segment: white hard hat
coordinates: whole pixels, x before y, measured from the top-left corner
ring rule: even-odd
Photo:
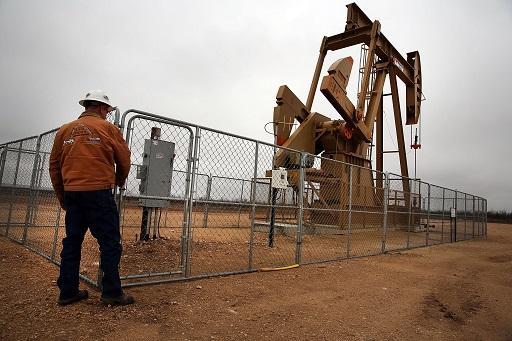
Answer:
[[[103,90],[90,90],[83,99],[79,101],[80,106],[81,105],[85,107],[84,102],[89,101],[94,101],[103,103],[107,105],[113,110],[114,106],[112,106],[108,97]]]

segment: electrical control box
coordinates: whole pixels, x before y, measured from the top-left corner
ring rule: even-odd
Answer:
[[[289,184],[288,185],[287,176],[287,170],[282,168],[278,169],[276,169],[272,170],[272,181],[271,179],[272,188],[281,189],[287,189]]]
[[[163,198],[169,198],[171,187],[173,166],[175,151],[175,143],[153,139],[145,140],[142,166],[138,166],[137,171],[137,179],[141,180],[139,188],[140,194],[144,196],[148,196],[161,197],[153,199],[143,198],[139,199],[139,204],[144,207],[164,207],[168,206],[169,201]]]

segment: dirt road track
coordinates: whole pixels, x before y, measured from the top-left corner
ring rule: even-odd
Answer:
[[[56,302],[58,292],[55,285],[58,269],[37,255],[4,238],[0,238],[0,340],[43,339],[168,340],[482,340],[512,340],[512,225],[489,224],[487,239],[463,242],[340,262],[306,266],[292,270],[259,273],[129,289],[138,301],[135,305],[126,307],[105,307],[98,302],[99,294],[93,290],[89,300],[67,307],[59,307]]]

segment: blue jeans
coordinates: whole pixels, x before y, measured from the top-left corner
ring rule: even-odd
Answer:
[[[104,274],[102,280],[102,297],[116,297],[122,294],[119,272],[119,265],[122,249],[119,225],[119,216],[111,189],[92,191],[65,191],[64,196],[64,203],[66,210],[65,224],[66,228],[66,237],[62,240],[63,246],[61,257],[60,275],[57,283],[60,289],[60,298],[65,299],[75,296],[79,289],[79,271],[82,245],[87,229],[90,228],[91,234],[97,239],[100,251],[101,267]]]

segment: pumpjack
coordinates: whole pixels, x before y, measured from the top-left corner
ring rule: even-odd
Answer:
[[[276,98],[277,105],[274,109],[273,117],[275,144],[287,148],[322,156],[319,167],[313,167],[314,157],[301,162],[299,155],[283,149],[277,149],[273,161],[273,169],[286,169],[289,183],[294,189],[298,190],[300,166],[305,168],[305,181],[310,183],[316,199],[305,204],[327,210],[319,212],[311,210],[306,218],[311,224],[330,225],[335,228],[342,228],[347,219],[343,212],[347,209],[348,196],[343,184],[349,184],[349,168],[352,168],[352,183],[357,190],[350,194],[352,208],[360,206],[377,211],[383,206],[383,156],[387,151],[383,151],[383,96],[391,96],[392,100],[398,151],[402,180],[401,207],[405,210],[418,203],[411,204],[411,193],[397,78],[406,85],[406,125],[413,125],[419,122],[422,97],[422,85],[420,56],[418,51],[408,52],[405,57],[395,48],[382,32],[380,21],[372,21],[356,4],[347,4],[348,13],[344,32],[333,36],[323,37],[307,100],[305,105],[286,84],[279,87]],[[364,56],[361,66],[357,99],[354,105],[347,95],[347,87],[353,66],[353,58],[349,56],[337,60],[328,69],[327,74],[321,79],[320,91],[342,118],[332,119],[311,110],[326,55],[330,51],[337,51],[356,45],[361,45]],[[386,78],[389,78],[391,94],[383,94]],[[376,172],[372,170],[371,149],[374,145]],[[342,167],[329,160],[335,160],[360,167]],[[271,225],[273,230],[275,215],[273,211]],[[294,121],[299,124],[292,132]],[[376,137],[373,146],[375,127]]]

